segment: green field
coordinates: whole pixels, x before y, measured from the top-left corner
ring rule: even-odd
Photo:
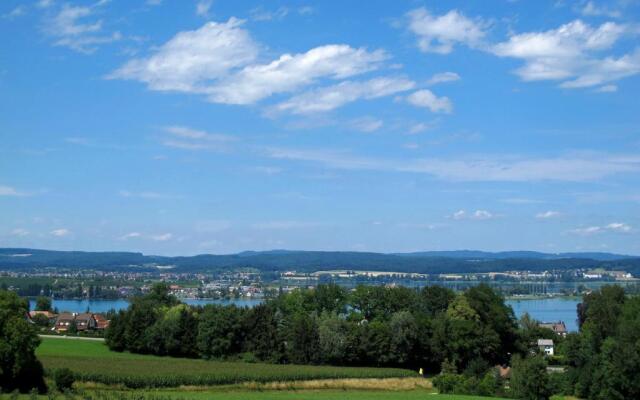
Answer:
[[[65,367],[71,369],[75,374],[77,380],[107,384],[122,384],[131,388],[174,387],[185,385],[201,386],[234,384],[245,382],[298,381],[321,379],[366,378],[416,377],[416,373],[408,370],[385,368],[366,368],[296,365],[279,365],[255,363],[210,361],[192,359],[174,358],[111,352],[102,342],[52,338],[44,338],[36,353],[47,371]]]

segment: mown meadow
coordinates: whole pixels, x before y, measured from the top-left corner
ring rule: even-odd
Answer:
[[[295,381],[323,379],[416,377],[416,371],[392,368],[372,368],[295,365],[280,365],[257,363],[214,361],[153,356],[110,351],[103,342],[49,338],[44,338],[36,353],[47,371],[63,368],[68,368],[73,371],[77,381],[93,382],[111,385],[123,385],[130,388],[159,388],[163,387],[227,385],[245,382],[259,382]]]

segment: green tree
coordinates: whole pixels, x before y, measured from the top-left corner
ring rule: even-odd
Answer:
[[[35,310],[38,311],[51,311],[52,309],[52,303],[50,298],[48,297],[40,296],[36,299]]]
[[[551,394],[548,375],[546,370],[547,364],[543,357],[538,355],[524,358],[516,355],[512,361],[512,365],[510,387],[515,398],[527,400],[548,400]]]
[[[336,315],[327,313],[323,313],[319,319],[318,326],[319,353],[323,362],[331,364],[342,364],[348,362],[350,353],[349,348],[350,343],[349,338],[350,327],[348,322]]]
[[[73,373],[70,369],[66,368],[59,368],[54,371],[53,378],[57,389],[61,392],[65,392],[71,389],[74,382],[75,382],[75,378]]]
[[[18,390],[25,393],[34,388],[41,392],[47,391],[44,383],[42,366],[35,356],[35,350],[40,342],[34,327],[26,321],[25,316],[29,309],[27,301],[20,298],[15,293],[7,291],[0,291],[0,388],[6,391]]]
[[[204,307],[203,311],[200,315],[198,324],[197,345],[201,355],[205,358],[218,358],[227,357],[233,354],[239,353],[241,349],[242,339],[241,310],[232,305],[227,307],[218,305],[211,304]]]

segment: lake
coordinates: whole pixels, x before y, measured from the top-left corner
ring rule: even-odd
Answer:
[[[545,322],[551,322],[564,321],[568,331],[578,331],[577,316],[577,305],[582,301],[578,299],[550,298],[548,299],[537,299],[533,300],[529,299],[521,300],[507,300],[506,303],[512,307],[517,318],[518,318],[526,312],[537,320]]]
[[[576,299],[552,298],[547,299],[538,299],[508,300],[505,302],[513,308],[517,319],[526,312],[536,319],[540,321],[550,322],[555,321],[564,321],[569,331],[578,331],[576,308],[580,300]],[[123,299],[115,300],[53,300],[53,307],[58,309],[60,312],[64,311],[81,313],[89,310],[93,312],[99,313],[108,311],[112,309],[119,310],[128,307],[128,301]],[[192,305],[220,304],[225,305],[234,304],[242,307],[246,306],[251,307],[263,302],[259,299],[244,299],[224,300],[202,299],[182,299],[183,302]],[[31,308],[35,307],[35,302],[31,301]]]
[[[53,308],[57,308],[61,312],[65,311],[70,312],[82,313],[88,310],[95,313],[101,313],[106,312],[112,309],[118,310],[127,308],[129,303],[126,299],[107,300],[65,300],[53,299],[52,304]],[[203,299],[181,299],[181,301],[187,304],[196,306],[210,304],[220,304],[225,305],[234,304],[241,307],[247,306],[251,307],[262,302],[262,300],[256,299],[241,299],[225,300]],[[35,301],[31,299],[30,304],[32,310],[35,306]]]

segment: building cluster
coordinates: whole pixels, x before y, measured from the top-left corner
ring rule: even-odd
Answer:
[[[565,323],[562,321],[558,321],[556,322],[543,322],[539,323],[538,327],[552,330],[555,334],[561,337],[566,337],[568,332]],[[541,338],[537,340],[536,345],[539,351],[547,356],[554,356],[554,343],[553,339],[547,339]]]
[[[28,315],[29,320],[34,323],[38,316],[44,316],[52,326],[51,331],[54,331],[58,333],[66,333],[70,331],[83,332],[103,331],[109,327],[110,320],[106,319],[102,314],[92,313],[66,313],[56,314],[49,311],[30,311]]]

